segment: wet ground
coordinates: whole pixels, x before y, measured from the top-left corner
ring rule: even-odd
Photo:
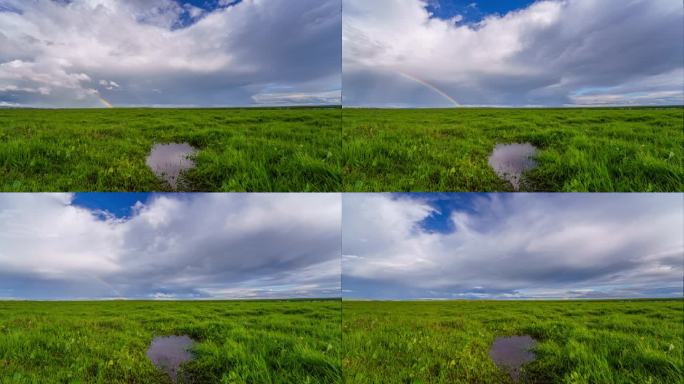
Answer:
[[[194,167],[194,161],[190,158],[197,150],[187,143],[172,143],[170,144],[155,144],[147,158],[146,163],[156,175],[169,183],[173,189],[178,189],[179,178],[182,172]]]
[[[498,176],[510,182],[515,190],[519,190],[522,180],[523,173],[528,170],[535,168],[537,164],[533,158],[536,154],[537,150],[534,146],[529,143],[517,144],[497,144],[490,156],[488,163],[494,170]]]
[[[490,358],[502,369],[508,372],[510,376],[514,381],[518,381],[520,377],[520,369],[524,364],[535,360],[536,356],[530,349],[537,343],[533,338],[527,335],[522,336],[500,337],[495,340],[490,349],[489,354]]]
[[[154,365],[168,374],[175,383],[177,377],[179,368],[181,364],[191,360],[193,357],[189,350],[194,342],[190,337],[184,335],[182,336],[177,336],[155,337],[147,351],[147,355]]]

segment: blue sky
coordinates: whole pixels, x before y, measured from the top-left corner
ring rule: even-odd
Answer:
[[[682,297],[684,266],[684,202],[682,194],[478,194],[474,193],[438,194],[344,194],[343,199],[342,245],[343,263],[343,297],[364,299],[541,299],[650,297]]]
[[[458,15],[462,16],[465,23],[476,23],[480,21],[488,15],[496,14],[497,15],[504,15],[511,11],[525,8],[534,2],[534,0],[489,0],[477,2],[478,1],[458,0],[430,0],[427,8],[435,17],[443,19],[450,19]]]
[[[41,193],[37,194],[4,194],[0,196],[0,299],[203,299],[340,297],[340,196],[336,194],[220,194],[204,193],[182,194],[92,193],[64,194]]]
[[[181,0],[175,0],[178,5],[184,8],[183,12],[181,12],[175,25],[174,28],[183,28],[193,24],[199,20],[203,16],[193,16],[193,7],[198,8],[207,13],[210,13],[219,9],[230,7],[238,4],[243,0],[189,0],[185,1]]]
[[[241,0],[219,1],[221,0],[175,0],[180,5],[189,4],[203,9],[209,11],[215,10],[216,8],[234,5],[241,2]]]
[[[349,107],[403,107],[407,108],[477,106],[504,107],[555,107],[633,105],[684,105],[684,45],[681,38],[684,25],[684,9],[680,1],[622,0],[586,1],[582,0],[510,1],[416,0],[396,1],[392,0],[343,0],[343,84],[343,105]]]
[[[94,211],[102,211],[107,212],[118,218],[123,218],[130,217],[134,212],[133,207],[138,203],[146,204],[152,195],[149,193],[110,193],[94,192],[92,193],[75,193],[71,205],[82,207]]]
[[[0,107],[111,107],[142,106],[161,107],[194,106],[207,107],[341,104],[341,13],[339,0],[278,0],[256,1],[216,0],[116,0],[74,0],[64,1],[42,0],[0,0],[0,94]]]
[[[432,193],[398,193],[394,195],[398,198],[406,198],[423,201],[430,205],[434,210],[417,224],[420,230],[432,233],[450,233],[457,230],[451,218],[452,212],[459,211],[473,213],[472,202],[487,195],[482,193],[444,193],[440,194]]]

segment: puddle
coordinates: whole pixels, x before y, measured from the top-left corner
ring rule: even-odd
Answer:
[[[186,143],[172,143],[170,144],[155,144],[147,158],[146,163],[158,177],[162,178],[170,184],[174,190],[178,187],[179,178],[182,172],[194,167],[194,162],[189,157],[195,153],[197,149]]]
[[[490,156],[488,163],[494,170],[498,176],[510,182],[515,190],[518,190],[522,181],[522,174],[526,171],[536,167],[536,161],[532,158],[536,153],[537,149],[529,143],[521,144],[497,144]]]
[[[156,367],[162,370],[169,375],[175,383],[179,368],[182,363],[192,360],[193,356],[188,350],[194,342],[189,336],[182,336],[155,337],[150,346],[147,352],[148,357]]]
[[[496,338],[490,349],[489,354],[490,358],[494,361],[496,365],[508,372],[510,376],[514,381],[518,381],[520,374],[520,369],[523,364],[533,361],[536,357],[534,353],[530,350],[536,343],[534,339],[528,335],[520,336],[502,337]]]

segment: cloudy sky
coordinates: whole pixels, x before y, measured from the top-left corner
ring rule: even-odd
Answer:
[[[0,194],[0,299],[159,298],[272,298],[295,297],[340,297],[340,231],[341,203],[339,194],[137,194],[95,193],[91,194]]]
[[[682,297],[684,270],[684,194],[472,194],[457,194],[421,194],[403,195],[375,194],[344,194],[343,199],[342,239],[343,271],[343,297],[372,299],[467,298],[604,298],[627,297]]]
[[[0,106],[66,107],[141,106],[225,106],[315,104],[340,104],[341,82],[341,0],[0,0]]]
[[[543,1],[521,0],[343,0],[343,102],[344,106],[448,107],[459,105],[513,106],[641,105],[684,104],[684,45],[682,41],[684,26],[684,7],[681,0],[553,0]]]

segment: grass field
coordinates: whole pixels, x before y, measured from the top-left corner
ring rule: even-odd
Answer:
[[[0,383],[171,383],[170,379],[154,367],[145,353],[155,335],[188,335],[197,341],[193,350],[195,359],[183,366],[190,383],[339,383],[341,378],[340,359],[340,300],[298,301],[148,302],[0,302]]]
[[[339,191],[341,187],[340,155],[341,145],[341,110],[337,108],[274,108],[270,109],[118,109],[72,110],[0,109],[0,191],[163,191],[171,189],[169,185],[159,180],[144,162],[154,143],[187,142],[197,148],[196,167],[187,174],[187,189],[201,191]]]
[[[545,191],[684,191],[684,108],[592,109],[485,109],[389,110],[321,108],[221,109],[0,110],[0,191],[169,191],[170,186],[156,177],[144,162],[154,143],[187,142],[200,150],[195,159],[196,167],[186,173],[185,191],[510,191],[511,185],[497,177],[486,161],[496,143],[530,142],[540,149],[537,159],[539,166],[527,174],[526,190]]]
[[[684,191],[684,108],[603,109],[443,109],[413,110],[345,109],[343,113],[343,145],[342,160],[344,190],[350,191],[509,191],[511,186],[500,179],[488,165],[488,158],[496,143],[528,142],[540,149],[537,159],[538,168],[527,173],[527,190],[544,191]]]
[[[507,383],[511,381],[488,357],[488,351],[496,336],[529,335],[539,341],[534,351],[538,359],[524,367],[528,383],[669,383],[681,383],[683,373],[684,302],[680,300],[664,301],[512,301],[379,302],[343,301],[343,373],[346,383]]]

